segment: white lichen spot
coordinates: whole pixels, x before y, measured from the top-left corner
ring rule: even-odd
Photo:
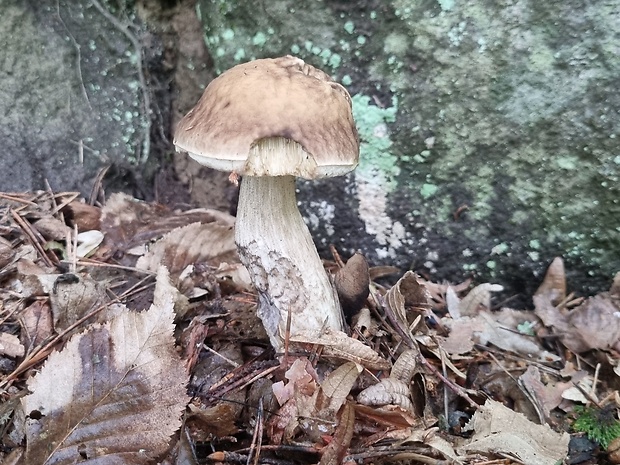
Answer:
[[[335,206],[325,201],[318,202],[314,201],[310,203],[310,208],[317,212],[316,214],[312,213],[308,219],[311,226],[315,229],[319,228],[319,225],[323,227],[328,236],[331,236],[335,234],[335,230],[332,222],[335,217]]]
[[[364,221],[366,233],[374,236],[376,241],[381,245],[388,245],[392,248],[396,248],[400,247],[405,236],[405,228],[401,223],[393,221],[387,214],[388,197],[385,187],[386,182],[385,177],[381,171],[377,170],[372,170],[373,175],[366,176],[359,172],[356,178],[357,196],[359,200],[359,217]],[[387,250],[383,250],[381,254],[376,254],[384,256],[379,258],[387,258],[391,253]]]
[[[320,223],[317,215],[313,213],[310,213],[307,217],[303,217],[307,225],[312,229],[318,229]]]
[[[491,255],[499,255],[503,254],[508,251],[509,247],[507,243],[502,243],[495,245],[491,250]]]

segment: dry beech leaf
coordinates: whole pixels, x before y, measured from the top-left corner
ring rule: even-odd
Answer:
[[[153,271],[161,265],[166,266],[170,271],[171,275],[178,275],[189,265],[199,262],[206,262],[216,266],[225,261],[237,261],[233,227],[228,224],[223,224],[216,221],[207,224],[195,223],[172,230],[155,243],[146,254],[137,260],[136,268]]]
[[[484,320],[479,317],[472,318],[468,317],[460,317],[450,323],[450,332],[448,338],[439,337],[440,345],[445,352],[452,355],[468,353],[473,349],[476,342],[473,337],[474,334],[484,331],[486,326]]]
[[[619,349],[620,333],[620,307],[608,295],[603,294],[589,298],[583,304],[567,313],[563,313],[551,302],[551,296],[545,294],[534,296],[535,312],[545,325],[554,328],[555,334],[559,335],[561,342],[570,350],[575,353],[580,353],[594,349],[608,350],[612,348]]]
[[[316,407],[318,412],[325,412],[335,414],[345,402],[359,375],[363,370],[362,366],[353,362],[348,362],[331,372],[327,378],[321,383],[320,388],[317,392],[317,396]]]
[[[160,204],[143,202],[121,193],[115,193],[110,196],[101,212],[101,230],[105,235],[104,247],[108,247],[113,250],[126,251],[156,238],[160,237],[176,228],[199,222],[206,224],[216,221],[221,224],[234,225],[234,217],[225,213],[206,209],[198,209],[177,213],[172,211]]]
[[[451,317],[455,320],[461,318],[460,304],[460,300],[457,295],[456,291],[449,285],[446,290],[445,298],[446,304],[447,309]]]
[[[503,290],[503,286],[489,283],[483,283],[472,289],[461,301],[459,307],[461,317],[462,316],[474,316],[478,314],[480,305],[483,305],[486,309],[490,309],[491,292],[498,292]]]
[[[394,363],[394,364],[390,373],[390,377],[409,383],[417,371],[418,357],[420,353],[417,346],[414,348],[408,349],[402,352]]]
[[[22,399],[22,409],[28,417],[26,430],[27,446],[25,461],[28,465],[53,464],[95,463],[103,465],[123,463],[146,464],[166,450],[171,436],[181,425],[180,417],[188,401],[185,388],[188,376],[175,350],[173,333],[174,303],[176,289],[171,286],[167,271],[162,267],[158,273],[154,301],[149,310],[141,313],[126,311],[104,325],[97,324],[71,338],[62,351],[51,354],[40,372],[28,381],[28,389],[33,393]]]
[[[570,437],[568,433],[556,433],[548,425],[539,425],[530,421],[522,414],[512,411],[500,403],[492,400],[487,400],[485,404],[476,411],[473,417],[465,427],[464,431],[476,431],[469,442],[458,448],[458,452],[464,454],[472,452],[488,453],[486,452],[511,454],[519,459],[522,463],[530,465],[548,465],[556,463],[561,463],[568,453],[568,445]]]
[[[535,293],[534,296],[544,295],[548,295],[552,302],[556,304],[565,299],[566,295],[566,280],[564,264],[562,258],[556,257],[549,266],[544,277],[543,281]]]
[[[358,403],[354,405],[357,415],[372,422],[392,428],[401,429],[413,426],[422,427],[424,423],[424,419],[416,417],[411,411],[405,410],[399,406],[393,405],[387,405],[379,408],[370,406],[366,406]]]
[[[319,336],[301,334],[291,335],[290,340],[297,343],[320,345],[324,347],[322,355],[328,357],[332,357],[343,360],[352,361],[372,370],[382,370],[389,369],[390,365],[387,361],[380,357],[378,353],[360,341],[349,337],[344,332],[327,329],[324,333]]]
[[[56,276],[53,282],[52,288],[49,294],[55,331],[61,332],[89,313],[97,307],[109,300],[104,287],[100,281],[97,281],[87,274],[83,273],[75,274],[68,273],[63,275],[43,275],[39,277],[40,282],[44,276]],[[95,317],[97,322],[104,322],[107,318],[107,312],[103,311]]]
[[[199,420],[204,434],[212,434],[218,437],[233,435],[239,430],[237,423],[243,410],[246,393],[245,389],[227,389],[225,380],[230,380],[230,375],[233,368],[231,362],[239,367],[243,362],[241,348],[237,341],[227,341],[217,346],[216,352],[200,357],[197,364],[192,372],[192,381],[190,388],[195,397],[189,407],[192,414],[188,419]]]
[[[0,355],[5,355],[12,358],[21,357],[25,354],[25,350],[24,346],[20,342],[18,337],[10,333],[2,332],[0,335]]]
[[[344,404],[358,376],[363,369],[360,365],[350,362],[339,367],[328,375],[319,388],[311,395],[307,394],[302,391],[304,384],[298,382],[295,386],[295,395],[278,411],[279,421],[279,427],[283,430],[285,438],[292,438],[299,427],[307,438],[313,441],[320,441],[323,436],[333,434],[337,426],[336,415]],[[312,366],[305,360],[305,371]],[[300,382],[305,375],[301,373]],[[288,416],[288,423],[283,421]]]
[[[393,377],[389,377],[381,380],[380,382],[365,389],[359,393],[357,400],[361,405],[375,406],[396,405],[410,412],[415,410],[410,398],[410,393],[409,384]]]
[[[282,381],[278,381],[272,385],[273,393],[277,401],[280,406],[284,405],[289,399],[293,398],[296,392],[306,395],[312,395],[316,390],[316,383],[312,375],[308,370],[314,371],[308,360],[304,358],[297,358],[293,363],[289,369],[285,373],[285,378],[289,380],[286,384]]]
[[[16,252],[11,242],[7,240],[0,236],[0,269],[3,268],[10,263],[15,258]]]
[[[440,428],[434,427],[427,429],[409,429],[410,433],[407,438],[402,441],[401,444],[405,444],[411,442],[422,443],[441,453],[445,458],[454,460],[458,464],[462,463],[459,459],[452,445],[438,434]]]
[[[613,348],[620,349],[620,306],[613,302],[608,296],[601,294],[588,299],[582,304],[568,313],[567,320],[570,326],[569,333],[560,338],[564,345],[575,352],[581,352],[592,349],[598,349],[607,350]]]
[[[21,313],[19,319],[25,331],[27,346],[36,347],[53,334],[52,322],[52,315],[49,303],[45,300],[35,300],[32,304],[25,308]]]
[[[408,332],[410,322],[407,313],[407,308],[414,308],[424,310],[428,309],[430,299],[430,295],[424,283],[419,279],[418,275],[408,270],[386,294],[385,299],[387,304],[395,315],[399,318],[403,331]]]
[[[332,439],[328,445],[323,449],[319,465],[338,465],[342,464],[347,451],[353,437],[355,422],[355,410],[352,404],[345,402],[337,417],[338,423]]]
[[[535,400],[542,410],[546,418],[550,418],[551,412],[554,408],[558,407],[562,400],[562,393],[575,385],[571,382],[549,382],[546,386],[542,381],[539,368],[532,365],[530,365],[524,373],[519,378],[519,382]]]

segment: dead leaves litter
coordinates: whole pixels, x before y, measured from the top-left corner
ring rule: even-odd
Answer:
[[[167,272],[163,268],[159,271],[154,303],[148,311],[141,313],[127,311],[104,325],[96,325],[73,337],[62,351],[51,354],[40,372],[28,382],[29,395],[22,399],[22,407],[27,417],[26,435],[28,443],[25,460],[29,464],[67,464],[96,459],[101,463],[112,463],[122,457],[135,463],[147,463],[165,450],[170,436],[180,427],[180,416],[187,403],[185,388],[188,376],[180,363],[174,347],[173,328],[175,289],[169,284]],[[107,427],[110,422],[115,423],[114,432]]]
[[[581,301],[568,294],[562,260],[554,260],[535,297],[535,312],[493,307],[491,303],[498,286],[489,282],[480,285],[432,283],[408,271],[390,288],[367,279],[376,275],[355,256],[349,260],[351,269],[336,279],[353,291],[341,295],[351,310],[362,306],[352,333],[329,331],[319,335],[292,334],[287,357],[273,356],[255,314],[255,296],[234,251],[231,216],[206,210],[179,212],[116,193],[104,206],[84,204],[73,194],[40,193],[30,197],[12,196],[0,227],[0,264],[1,294],[0,363],[3,402],[0,414],[5,434],[1,459],[16,460],[25,451],[20,463],[73,463],[84,458],[102,463],[146,463],[156,455],[170,462],[169,444],[176,444],[179,456],[195,462],[198,443],[207,443],[217,451],[207,456],[212,460],[248,463],[275,460],[282,464],[399,461],[476,464],[481,460],[512,456],[526,463],[545,463],[566,457],[566,435],[537,427],[534,420],[561,428],[556,418],[572,416],[575,405],[609,404],[616,394],[606,375],[620,370],[615,322],[620,296],[620,274],[608,292]],[[153,276],[163,263],[171,269],[172,285],[160,274],[153,302]],[[74,248],[89,230],[97,240],[83,253]],[[184,409],[186,414],[180,443],[168,440],[177,429]],[[190,402],[184,389],[191,369]],[[19,392],[27,387],[31,394],[19,401]],[[488,396],[513,408],[486,402]],[[67,341],[71,329],[79,332]],[[173,334],[173,317],[179,326]],[[147,308],[143,313],[127,310]]]

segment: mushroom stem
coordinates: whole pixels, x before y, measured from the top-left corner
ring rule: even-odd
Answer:
[[[272,344],[278,350],[282,349],[289,312],[291,320],[291,335],[302,334],[317,336],[324,327],[340,330],[344,327],[342,314],[336,294],[315,247],[310,233],[297,207],[295,189],[295,178],[291,176],[244,176],[241,183],[235,232],[235,237],[242,263],[246,266],[259,295],[258,314],[262,321]]]

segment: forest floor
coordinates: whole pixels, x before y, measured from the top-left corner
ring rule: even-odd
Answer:
[[[285,353],[274,353],[256,315],[256,294],[237,255],[233,235],[234,217],[216,210],[172,210],[160,204],[142,202],[122,193],[85,199],[77,193],[0,193],[0,462],[5,464],[106,463],[260,463],[281,465],[358,463],[491,464],[620,463],[620,394],[620,272],[605,293],[590,297],[573,295],[567,290],[562,259],[554,260],[533,298],[533,308],[515,309],[492,299],[501,286],[491,283],[437,283],[388,267],[365,266],[364,258],[348,261],[337,254],[324,265],[340,282],[353,282],[352,299],[360,302],[345,334],[327,332],[313,340],[287,340]],[[397,284],[382,285],[389,274]]]

